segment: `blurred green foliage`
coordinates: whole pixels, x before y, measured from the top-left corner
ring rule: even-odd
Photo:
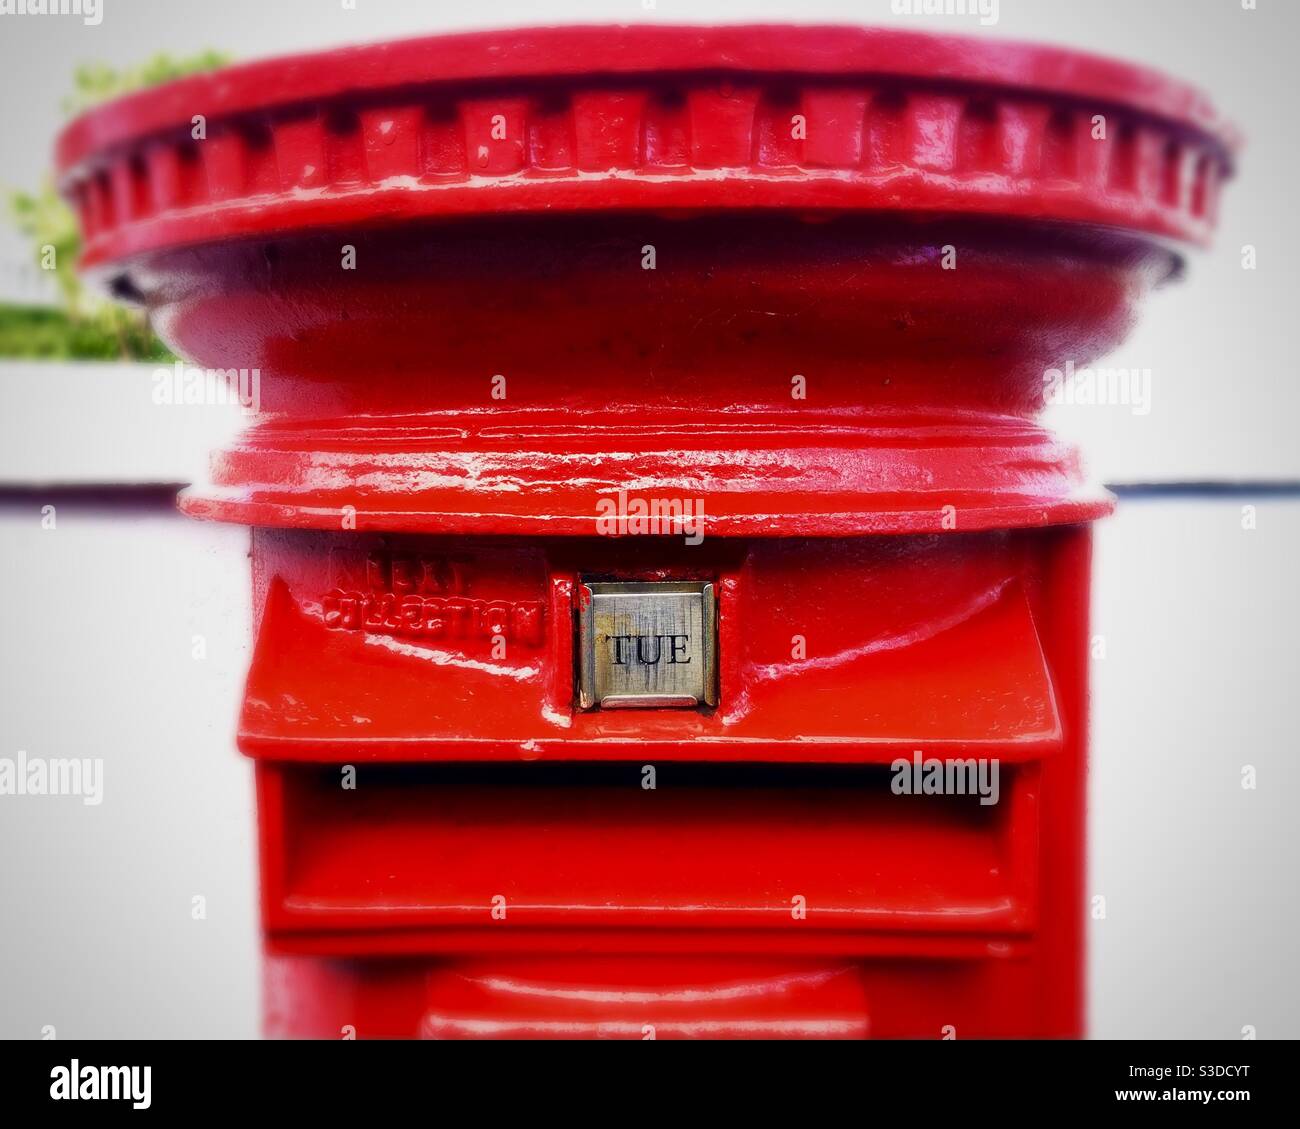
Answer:
[[[95,63],[80,64],[73,72],[74,92],[62,101],[62,108],[71,117],[112,98],[191,75],[216,69],[229,63],[230,57],[220,52],[210,50],[191,57],[176,58],[160,53],[140,65],[122,70]]]
[[[19,306],[0,303],[0,357],[49,360],[170,361],[173,356],[151,331],[145,319],[134,312],[107,305],[89,314],[73,317],[59,308]]]
[[[171,355],[152,332],[143,312],[113,304],[88,293],[74,269],[80,250],[80,236],[73,213],[58,194],[50,178],[38,193],[11,192],[8,200],[10,220],[31,245],[34,264],[54,274],[63,308],[55,310],[0,304],[0,358],[167,360]],[[217,51],[207,51],[185,59],[159,54],[139,66],[120,70],[101,64],[83,64],[73,72],[74,93],[62,102],[68,115],[80,113],[107,99],[225,65],[230,59]]]

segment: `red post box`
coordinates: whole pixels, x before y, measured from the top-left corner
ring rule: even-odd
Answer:
[[[85,264],[114,294],[146,303],[164,337],[198,365],[260,371],[260,417],[181,504],[190,515],[251,525],[256,640],[238,738],[257,770],[269,1033],[317,1036],[1071,1036],[1082,1032],[1089,526],[1111,503],[1082,476],[1076,453],[1037,424],[1046,373],[1099,356],[1121,340],[1145,291],[1177,273],[1176,241],[1206,241],[1233,139],[1197,92],[1145,71],[1068,51],[848,28],[634,28],[498,32],[403,42],[233,68],[116,101],[72,123],[58,145],[63,187],[85,224]]]

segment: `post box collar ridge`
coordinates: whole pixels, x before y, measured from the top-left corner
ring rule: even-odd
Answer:
[[[1230,173],[1237,136],[1197,90],[1146,70],[1070,51],[882,29],[762,26],[709,28],[557,28],[436,37],[253,63],[179,81],[108,104],[72,122],[57,144],[61,186],[85,226],[87,266],[115,262],[146,251],[236,236],[265,236],[327,226],[463,216],[635,210],[674,211],[769,209],[968,215],[1099,224],[1201,244],[1210,238],[1220,184]]]

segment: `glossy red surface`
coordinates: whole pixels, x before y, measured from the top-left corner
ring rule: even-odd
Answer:
[[[339,235],[286,244],[237,244],[148,256],[131,270],[163,333],[186,355],[212,367],[260,367],[264,419],[215,460],[212,484],[185,497],[189,513],[228,520],[337,529],[346,511],[361,529],[490,534],[596,534],[601,501],[620,491],[702,500],[706,534],[780,536],[940,531],[949,505],[961,530],[1080,521],[1105,512],[1106,500],[1086,481],[1075,453],[1032,421],[1043,402],[1043,371],[1101,355],[1121,339],[1144,292],[1174,269],[1169,252],[1117,236],[851,219],[815,224],[793,218],[668,220],[626,218],[407,228],[399,235],[348,235],[362,268],[338,270]],[[958,270],[941,267],[944,246],[957,246]],[[657,269],[641,270],[643,247],[656,247]],[[805,399],[792,399],[795,376],[805,381]],[[506,399],[492,398],[499,374]]]
[[[431,976],[428,991],[428,1008],[421,1022],[421,1034],[428,1038],[530,1038],[569,1037],[632,1038],[865,1038],[870,1032],[860,974],[852,964],[794,964],[729,960],[561,960],[470,966]]]
[[[241,747],[259,761],[263,906],[277,994],[267,1021],[280,1033],[328,1035],[350,1023],[384,1034],[638,1034],[649,1023],[664,1037],[692,1032],[876,1035],[935,1037],[950,1023],[965,1035],[1078,1034],[1082,1021],[1084,707],[1088,531],[1067,528],[908,538],[714,540],[692,549],[661,539],[477,539],[257,530],[255,598],[262,615],[241,727]],[[574,568],[639,579],[713,576],[720,587],[720,704],[716,710],[584,713],[573,705]],[[388,596],[394,560],[406,576],[450,576],[453,559],[463,600],[509,624],[520,607],[541,607],[541,623],[512,637],[503,661],[467,614],[406,617]],[[983,806],[976,796],[894,794],[891,761],[924,757],[978,757],[999,762],[999,802]],[[720,1000],[738,957],[762,958],[772,977],[808,970],[826,985],[815,993],[746,992],[744,1006],[673,1008],[691,974]],[[533,957],[530,995],[485,986]],[[807,636],[806,658],[790,658],[792,624]],[[314,995],[306,1014],[291,1005],[297,991]],[[357,592],[355,627],[340,599]],[[372,994],[373,978],[406,987]],[[645,765],[656,768],[655,789],[643,787]],[[353,962],[329,971],[312,960]]]
[[[1199,92],[1151,71],[1060,49],[848,27],[639,28],[557,28],[439,37],[245,65],[121,100],[74,121],[58,142],[58,162],[66,190],[81,210],[91,263],[209,238],[215,225],[227,234],[261,235],[343,223],[408,221],[419,216],[642,209],[835,208],[1053,216],[1195,239],[1209,234],[1219,183],[1230,169],[1234,135]],[[201,146],[190,137],[196,113],[211,129]],[[1091,135],[1094,115],[1107,115],[1109,128],[1100,144]],[[807,120],[807,137],[791,136],[792,114]]]
[[[146,304],[167,341],[202,366],[260,370],[261,415],[181,503],[190,514],[252,524],[256,640],[239,730],[240,747],[257,761],[269,1033],[299,1036],[1073,1036],[1083,1030],[1088,523],[1110,507],[1069,448],[1036,423],[1047,370],[1100,357],[1123,339],[1146,292],[1181,269],[1168,239],[1206,240],[1235,140],[1199,94],[1124,64],[1048,49],[845,28],[638,28],[499,32],[386,45],[237,68],[130,97],[75,121],[59,143],[62,182],[86,233],[86,266],[118,296]],[[584,580],[711,581],[717,596],[717,706],[586,712],[576,706],[576,598]],[[897,794],[897,764],[921,756],[997,766],[999,797]],[[692,504],[701,544],[680,517],[657,535],[600,536],[611,500]]]
[[[1059,748],[1062,726],[1035,622],[1042,581],[1042,542],[1024,533],[824,540],[707,541],[695,548],[656,539],[495,540],[256,531],[254,544],[262,620],[239,731],[243,751],[269,760],[621,760],[647,756],[673,760],[886,763],[921,746],[1020,761]],[[639,579],[712,579],[719,587],[721,700],[717,709],[698,713],[581,711],[574,706],[572,640],[576,579],[580,574]],[[411,596],[368,578],[375,564],[403,558],[441,572],[453,560],[462,578],[460,593]],[[506,656],[493,657],[494,624],[456,631],[449,610],[463,603],[466,624],[480,608],[505,627]],[[793,634],[806,639],[806,656],[791,657]],[[521,610],[528,615],[526,630],[510,631]]]

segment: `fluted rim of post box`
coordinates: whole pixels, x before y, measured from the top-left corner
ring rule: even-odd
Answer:
[[[57,142],[58,183],[78,214],[85,238],[83,265],[93,267],[156,250],[240,237],[272,237],[318,228],[478,216],[623,210],[675,214],[772,208],[817,215],[862,212],[964,215],[1108,226],[1204,246],[1214,228],[1220,184],[1231,174],[1238,137],[1199,90],[1154,71],[1072,50],[890,29],[813,26],[660,27],[640,26],[508,30],[413,39],[250,63],[180,80],[106,104],[72,121]]]

